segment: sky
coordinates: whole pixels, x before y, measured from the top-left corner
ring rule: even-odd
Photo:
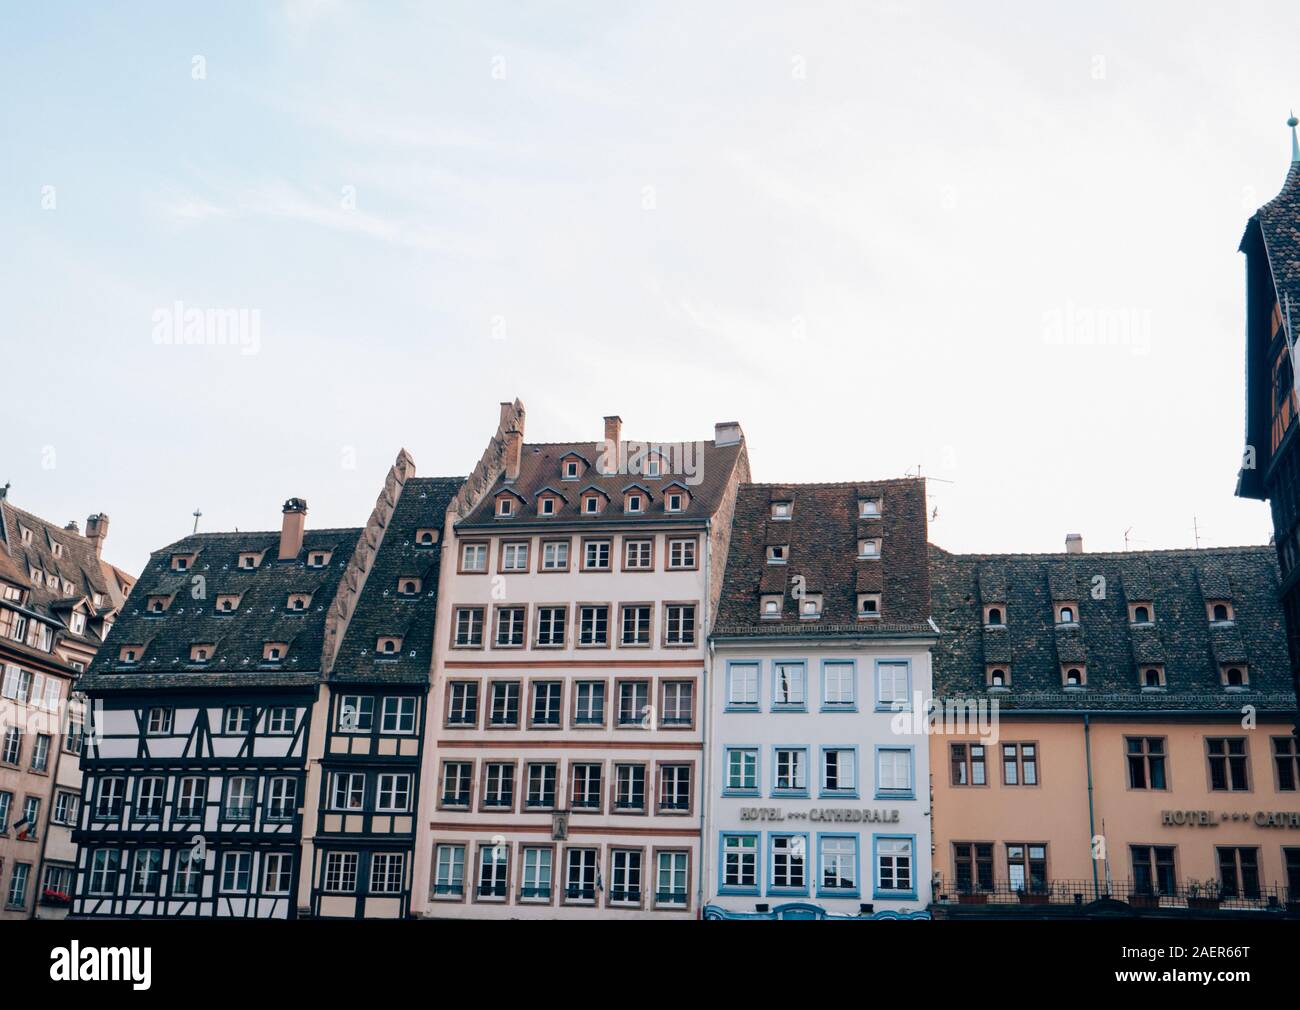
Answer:
[[[1279,189],[1291,159],[1286,117],[1300,98],[1291,2],[1232,7],[1100,2],[1059,11],[1037,3],[419,3],[15,4],[0,38],[0,296],[3,307],[0,475],[16,505],[62,523],[104,510],[112,517],[105,556],[129,571],[200,522],[200,530],[278,529],[284,498],[306,497],[311,527],[363,525],[398,448],[409,449],[422,476],[467,474],[495,430],[499,400],[523,399],[529,441],[599,440],[604,414],[621,414],[625,438],[709,439],[716,421],[742,422],[755,481],[873,480],[922,471],[930,480],[931,541],[954,551],[1055,551],[1076,531],[1089,551],[1188,546],[1267,543],[1268,506],[1233,497],[1243,438],[1244,258],[1236,250],[1248,216]],[[194,309],[211,327],[185,330]]]

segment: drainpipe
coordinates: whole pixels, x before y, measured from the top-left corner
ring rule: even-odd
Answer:
[[[708,853],[708,809],[711,799],[710,727],[712,722],[712,701],[709,681],[714,655],[714,648],[711,638],[712,613],[709,607],[712,563],[712,536],[713,521],[711,516],[706,522],[704,542],[703,591],[701,596],[704,619],[699,630],[704,636],[704,658],[699,707],[699,716],[701,724],[701,783],[699,793],[700,801],[699,866],[697,874],[697,916],[702,920],[707,889]]]
[[[1094,901],[1097,897],[1099,885],[1097,866],[1097,861],[1093,853],[1093,841],[1096,837],[1095,828],[1094,793],[1091,760],[1090,723],[1089,713],[1085,711],[1083,715],[1083,722],[1085,738],[1085,746],[1089,819],[1089,851],[1094,887]]]

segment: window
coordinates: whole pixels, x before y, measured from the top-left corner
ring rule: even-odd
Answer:
[[[759,752],[757,748],[745,748],[727,747],[725,751],[725,776],[724,795],[730,794],[741,795],[757,795],[759,790],[758,775]]]
[[[640,905],[642,892],[642,871],[643,851],[639,849],[611,849],[611,884],[609,894],[609,903],[617,905]]]
[[[418,594],[421,588],[422,580],[418,578],[410,577],[399,577],[397,589],[400,595],[409,596],[414,596]]]
[[[982,786],[987,783],[985,761],[985,746],[977,743],[952,743],[950,750],[951,772],[951,784],[955,786]]]
[[[292,733],[295,725],[296,709],[288,706],[275,706],[268,709],[267,714],[267,732],[271,735],[288,735]]]
[[[523,850],[523,878],[521,882],[520,901],[550,901],[552,895],[553,851],[550,847],[538,846],[525,846]]]
[[[1165,684],[1164,666],[1145,666],[1140,669],[1140,685],[1144,690],[1151,691],[1162,690]]]
[[[609,609],[607,605],[581,605],[579,609],[579,646],[608,646],[608,619]]]
[[[910,895],[915,889],[913,870],[913,841],[909,838],[885,837],[875,838],[877,893],[884,897],[889,894]]]
[[[758,694],[759,686],[759,671],[758,664],[737,663],[728,665],[727,674],[728,687],[727,706],[732,709],[740,708],[757,709],[759,702]]]
[[[615,783],[614,808],[616,812],[644,812],[646,804],[646,767],[642,764],[622,764],[616,763],[614,767]]]
[[[101,896],[115,894],[121,855],[120,850],[98,849],[91,852],[88,894]]]
[[[985,607],[984,623],[986,627],[993,628],[998,628],[1005,627],[1004,611],[1001,605],[990,605]]]
[[[1272,746],[1276,772],[1277,790],[1282,791],[1296,791],[1300,776],[1300,753],[1298,753],[1297,742],[1294,736],[1272,737]]]
[[[838,709],[853,709],[856,704],[856,685],[855,667],[852,662],[836,662],[823,662],[822,673],[823,689],[822,704],[823,710]]]
[[[772,835],[769,842],[771,855],[770,866],[770,890],[803,891],[807,889],[807,838],[803,835]]]
[[[134,853],[129,888],[132,895],[146,896],[156,894],[159,888],[161,860],[161,850],[152,848],[137,849]]]
[[[135,813],[138,818],[152,820],[161,820],[164,806],[165,788],[165,779],[160,776],[146,776],[137,779],[137,796]]]
[[[501,570],[506,573],[515,572],[529,572],[529,550],[530,544],[527,540],[522,542],[504,542],[501,547]]]
[[[458,897],[463,896],[465,851],[464,845],[440,844],[435,849],[435,869],[433,891],[433,897]]]
[[[476,648],[483,646],[484,608],[480,607],[462,607],[456,609],[454,645],[463,648],[469,647]]]
[[[628,513],[639,513],[643,511],[643,498],[641,494],[635,493],[625,494],[625,511]]]
[[[350,894],[356,892],[359,857],[359,853],[330,851],[325,854],[324,891],[337,894]]]
[[[269,662],[278,662],[282,660],[287,649],[286,643],[270,642],[264,643],[263,659]]]
[[[411,810],[411,789],[412,777],[410,773],[381,773],[378,777],[378,796],[376,809],[381,812],[404,813]]]
[[[1055,620],[1058,625],[1072,625],[1077,623],[1077,607],[1075,603],[1071,602],[1067,603],[1058,603],[1054,605],[1055,615]]]
[[[875,518],[880,516],[880,498],[865,498],[859,500],[859,518]]]
[[[1005,743],[1001,745],[1002,753],[1003,784],[1011,786],[1020,785],[1033,786],[1038,784],[1036,744],[1030,743]]]
[[[1129,788],[1144,790],[1164,790],[1168,788],[1166,780],[1166,762],[1165,739],[1161,737],[1125,737]]]
[[[1139,894],[1173,896],[1177,890],[1175,863],[1175,846],[1138,846],[1130,846],[1135,892]]]
[[[563,465],[563,479],[568,480],[578,479],[579,475],[579,464],[577,460],[566,460]]]
[[[1153,623],[1153,605],[1148,601],[1134,602],[1129,605],[1129,611],[1130,623],[1137,625],[1144,625]]]
[[[656,867],[655,905],[659,907],[685,908],[688,903],[688,853],[679,851],[666,851],[657,853]]]
[[[1222,685],[1229,691],[1246,689],[1249,685],[1249,679],[1246,666],[1240,664],[1222,664],[1220,672]]]
[[[376,642],[376,653],[387,656],[394,656],[401,652],[402,639],[394,636],[380,636]]]
[[[70,632],[77,635],[84,633],[86,625],[86,616],[82,613],[78,612],[72,614],[70,618]]]
[[[479,542],[462,544],[460,558],[461,564],[460,569],[462,573],[483,573],[487,572],[488,556],[488,544]]]
[[[547,572],[568,571],[569,567],[569,557],[570,543],[567,539],[559,541],[542,541],[542,570]]]
[[[473,771],[471,762],[448,761],[443,763],[443,780],[441,798],[441,805],[445,807],[470,807]]]
[[[602,765],[598,763],[573,763],[572,768],[572,784],[570,792],[570,804],[573,809],[578,810],[599,811],[602,806]]]
[[[567,606],[541,606],[537,608],[538,620],[536,641],[537,647],[563,647],[566,643],[567,613]]]
[[[541,516],[552,516],[556,514],[558,499],[553,496],[543,496],[538,499],[538,514]]]
[[[651,607],[647,605],[626,605],[622,607],[621,635],[620,644],[625,647],[647,646],[651,645]]]
[[[668,538],[668,569],[673,570],[694,570],[697,566],[697,538]]]
[[[256,780],[250,776],[240,776],[231,779],[228,784],[225,814],[228,820],[251,820],[255,798]]]
[[[558,765],[553,762],[533,762],[526,766],[526,782],[525,807],[531,809],[547,810],[555,808],[557,789]]]
[[[31,865],[26,863],[15,863],[13,868],[6,900],[7,907],[16,908],[25,908],[27,897],[27,888],[30,875]]]
[[[40,816],[41,798],[33,796],[27,796],[24,802],[22,819],[14,826],[18,829],[18,838],[33,841],[37,839],[40,822]]]
[[[415,730],[417,699],[412,696],[389,696],[383,698],[381,714],[381,734],[413,734]]]
[[[1008,866],[1008,881],[1013,892],[1025,892],[1033,894],[1043,894],[1047,892],[1046,844],[1025,844],[1007,842],[1006,847]]]
[[[771,502],[771,518],[777,520],[787,520],[791,518],[792,512],[792,503],[788,501]]]
[[[688,764],[664,764],[659,769],[659,782],[658,807],[660,812],[679,813],[688,813],[691,808],[691,776],[692,766]]]
[[[97,819],[115,819],[121,815],[125,785],[125,777],[117,776],[104,777],[99,781],[94,813]]]
[[[38,773],[44,773],[48,770],[51,736],[44,734],[38,734],[35,739],[31,759],[31,770]]]
[[[623,681],[618,684],[618,725],[623,727],[632,726],[647,726],[653,714],[649,705],[650,681]]]
[[[519,725],[520,697],[520,683],[516,681],[496,681],[491,683],[491,693],[489,717],[489,724],[494,727],[514,727]]]
[[[1234,617],[1232,604],[1225,600],[1213,600],[1206,603],[1208,617],[1211,623],[1228,623],[1233,621]]]
[[[1246,741],[1245,737],[1228,737],[1226,738],[1207,738],[1206,743],[1211,783],[1210,788],[1215,791],[1249,791]]]
[[[14,700],[20,703],[25,703],[29,701],[33,677],[32,673],[12,665],[6,667],[2,693],[4,698]]]
[[[1082,689],[1086,684],[1086,671],[1084,667],[1066,664],[1062,664],[1062,683],[1065,688],[1070,689]]]
[[[431,528],[423,528],[416,531],[415,538],[415,543],[419,546],[432,546],[438,541],[439,535],[439,530]]]
[[[0,751],[0,761],[12,765],[16,765],[20,763],[22,744],[22,731],[16,727],[9,727],[5,733],[3,747]]]
[[[751,834],[723,834],[721,838],[722,858],[722,890],[734,892],[756,892],[758,888],[757,877],[757,862],[758,836]]]
[[[666,727],[688,727],[694,724],[694,681],[662,681],[661,686],[660,724]]]
[[[292,889],[293,871],[293,856],[288,853],[268,853],[263,856],[263,892],[268,895],[288,895]]]
[[[696,642],[696,608],[694,604],[667,604],[665,608],[665,646],[693,646]]]
[[[783,595],[767,594],[761,597],[760,604],[760,617],[765,620],[778,620],[782,617]]]
[[[580,726],[603,726],[605,722],[606,683],[602,681],[578,681],[575,686],[575,701],[574,724]]]
[[[361,773],[352,773],[336,772],[331,775],[330,802],[330,809],[341,811],[360,811],[364,809],[365,785],[365,775]]]
[[[653,570],[653,539],[624,539],[624,570]]]
[[[818,594],[805,594],[799,604],[799,615],[801,620],[819,620],[822,613],[822,597]]]
[[[587,571],[608,571],[610,567],[610,560],[611,542],[606,539],[588,539],[583,541],[583,557],[582,570]]]
[[[1260,883],[1258,859],[1258,849],[1251,847],[1216,847],[1219,870],[1220,894],[1225,898],[1243,897],[1257,900],[1260,896]]]
[[[343,695],[340,699],[338,714],[338,731],[348,733],[370,733],[373,728],[374,706],[375,699],[371,696],[353,695]]]
[[[958,893],[965,894],[990,891],[994,889],[994,873],[993,852],[994,846],[990,843],[954,843],[955,884]]]
[[[674,513],[683,511],[684,505],[684,497],[682,493],[674,491],[667,494],[665,501],[665,511]]]
[[[190,657],[191,661],[195,663],[207,663],[212,654],[212,646],[208,644],[196,644],[191,646]]]
[[[806,667],[803,662],[785,661],[777,661],[773,663],[774,670],[773,709],[791,709],[804,710],[806,703]]]
[[[531,725],[535,727],[559,727],[561,722],[563,684],[559,681],[551,681],[539,682],[535,681],[532,685],[533,697]]]
[[[768,545],[766,558],[768,565],[783,565],[787,563],[789,554],[789,549],[788,545]]]
[[[1009,687],[1011,682],[1010,671],[1008,667],[1000,665],[989,665],[986,669],[986,675],[988,687],[996,689],[1004,689]]]
[[[526,611],[524,607],[498,607],[497,612],[497,624],[495,644],[497,648],[507,648],[522,647],[525,641]]]
[[[907,711],[911,709],[910,664],[906,661],[878,661],[876,665],[876,677],[877,687],[876,710]]]
[[[830,747],[822,749],[822,762],[821,791],[823,795],[857,795],[857,754],[853,748]]]
[[[332,556],[332,552],[315,551],[309,554],[307,565],[312,568],[322,568],[328,565]]]
[[[859,593],[857,597],[857,617],[862,620],[878,619],[880,615],[881,593]]]
[[[199,818],[203,815],[207,792],[207,780],[201,777],[192,776],[183,778],[178,782],[177,798],[175,808],[175,819],[180,820],[186,820]]]
[[[446,722],[450,726],[478,726],[478,682],[453,681],[449,684],[448,707]]]
[[[775,772],[773,794],[806,794],[808,789],[807,774],[807,748],[789,748],[779,747],[774,750]]]
[[[0,834],[7,834],[9,826],[9,819],[13,796],[12,793],[5,791],[0,791]]]
[[[829,835],[818,837],[819,892],[844,896],[858,895],[858,835]]]
[[[882,798],[911,798],[914,793],[913,770],[913,751],[909,748],[887,748],[883,747],[876,750],[877,797]]]
[[[267,799],[266,819],[270,821],[291,821],[296,813],[297,782],[294,778],[287,776],[277,776],[269,779]]]
[[[221,876],[221,893],[230,893],[243,894],[249,891],[251,881],[252,859],[252,852],[227,852],[223,854]]]
[[[222,614],[228,614],[238,609],[242,598],[240,595],[228,594],[220,594],[216,600],[216,611]]]
[[[513,500],[503,496],[497,500],[496,507],[496,515],[499,517],[510,517],[513,513]]]
[[[572,903],[583,902],[590,903],[595,901],[598,850],[589,848],[571,848],[566,851],[565,900]]]
[[[513,809],[514,803],[513,791],[515,768],[514,763],[502,762],[485,762],[485,768],[482,807],[494,809]]]
[[[77,815],[80,799],[78,794],[63,790],[56,790],[54,798],[54,805],[51,820],[56,824],[72,827],[76,826]],[[7,811],[0,818],[0,831],[4,830]]]
[[[858,557],[861,559],[875,559],[879,558],[881,550],[881,542],[879,538],[863,538],[858,540]]]
[[[374,852],[371,857],[369,890],[371,894],[382,895],[402,894],[404,880],[405,852]]]
[[[583,495],[582,501],[583,511],[586,514],[598,514],[601,509],[601,496],[596,494]]]

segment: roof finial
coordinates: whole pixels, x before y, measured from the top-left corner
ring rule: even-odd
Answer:
[[[1297,139],[1297,127],[1300,123],[1292,110],[1291,114],[1287,121],[1287,125],[1291,128],[1292,136],[1292,164],[1300,163],[1300,140]]]

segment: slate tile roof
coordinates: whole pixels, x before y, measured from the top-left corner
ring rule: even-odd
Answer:
[[[1085,554],[958,555],[930,546],[932,610],[942,633],[933,655],[935,694],[947,698],[987,697],[986,664],[1010,664],[1010,690],[994,694],[1003,709],[1045,711],[1185,712],[1228,713],[1250,703],[1262,712],[1289,712],[1295,709],[1279,594],[1279,578],[1275,551],[1270,547]],[[1078,627],[1057,628],[1053,608],[1062,584],[1077,586]],[[1250,690],[1233,694],[1222,689],[1219,663],[1246,663]],[[1061,663],[1086,663],[1086,688],[1078,692],[1062,690]],[[1139,664],[1163,664],[1166,690],[1143,692],[1139,682]],[[1233,624],[1211,624],[1206,603],[1217,598],[1233,603]],[[1149,625],[1130,625],[1128,603],[1152,603],[1155,621]],[[995,601],[1005,607],[1005,628],[984,627],[984,605]]]
[[[360,534],[360,529],[309,529],[305,530],[303,548],[294,561],[277,561],[280,532],[200,533],[185,537],[153,553],[103,647],[80,684],[87,691],[226,686],[289,686],[319,682],[325,620]],[[287,642],[288,652],[279,663],[262,659],[266,642]],[[237,610],[226,615],[215,611],[216,598],[224,593],[241,596]],[[290,593],[311,593],[310,607],[299,614],[286,609]],[[238,566],[240,553],[265,552],[260,567],[249,571]],[[151,596],[171,596],[171,604],[161,615],[146,612],[147,601]],[[127,644],[143,645],[143,653],[135,664],[121,663],[120,649]],[[191,645],[213,645],[212,657],[205,663],[191,662]],[[328,566],[317,568],[305,564],[309,553],[322,550],[332,552]],[[173,571],[170,561],[175,554],[196,554],[188,571]]]
[[[464,483],[465,478],[412,478],[405,483],[327,679],[331,681],[427,684],[430,676],[442,543],[441,535],[449,502]],[[393,634],[403,638],[401,653],[397,657],[376,656],[375,647],[378,637]],[[398,579],[409,575],[422,580],[418,596],[404,596],[397,593]],[[427,528],[439,531],[438,539],[431,547],[416,543],[416,531]]]
[[[1289,295],[1293,313],[1293,324],[1300,326],[1300,162],[1293,162],[1280,193],[1260,208],[1255,216],[1260,226],[1269,262],[1280,298],[1284,292]]]
[[[881,481],[819,484],[745,484],[739,489],[721,598],[712,634],[716,637],[758,636],[934,634],[930,622],[930,579],[927,561],[927,524],[924,483],[916,478]],[[823,594],[820,620],[800,619],[793,594],[796,576],[802,576],[806,592]],[[861,592],[881,594],[880,619],[858,620],[857,595]],[[761,595],[781,593],[783,599],[780,619],[760,617]],[[858,540],[864,538],[881,539],[880,558],[865,560],[858,557]],[[880,517],[859,519],[859,500],[880,499]],[[768,564],[768,546],[788,545],[787,564]],[[789,519],[772,518],[773,502],[789,502],[793,506]]]
[[[719,446],[713,440],[687,443],[686,465],[696,476],[665,470],[664,476],[652,478],[638,472],[603,474],[597,469],[604,449],[604,442],[526,443],[522,446],[519,479],[509,483],[502,474],[483,499],[459,524],[458,528],[488,527],[504,530],[514,526],[579,522],[592,525],[616,523],[653,525],[685,521],[702,522],[716,511],[724,498],[731,476],[744,449],[743,442]],[[524,504],[510,518],[495,518],[495,497],[503,490],[513,491]],[[644,489],[650,499],[643,513],[625,513],[623,491],[634,485]],[[682,484],[689,493],[683,512],[665,513],[664,492],[673,484]],[[581,494],[594,487],[610,499],[598,515],[583,515]],[[537,516],[537,496],[545,490],[564,495],[553,516]],[[632,465],[639,466],[642,452],[635,447],[663,446],[665,457],[680,443],[623,442]],[[562,480],[561,460],[575,454],[589,465],[579,468],[578,479]]]

